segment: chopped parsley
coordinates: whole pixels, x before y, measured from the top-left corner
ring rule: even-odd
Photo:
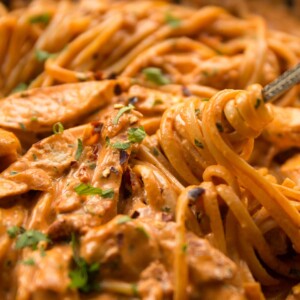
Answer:
[[[92,170],[94,170],[96,167],[96,163],[91,163],[91,165],[90,163],[88,167]]]
[[[7,229],[7,234],[8,234],[10,238],[16,238],[18,234],[20,234],[26,231],[25,230],[23,227],[16,226],[12,226]]]
[[[21,262],[25,265],[27,265],[31,266],[35,265],[35,261],[31,258],[28,259]]]
[[[33,229],[24,232],[18,235],[18,239],[17,237],[15,248],[18,249],[22,249],[26,247],[30,247],[35,250],[36,248],[37,250],[37,246],[40,241],[45,241],[50,242],[50,240],[46,235],[39,231]]]
[[[197,139],[195,139],[194,142],[196,146],[202,149],[204,148],[203,143],[202,143]]]
[[[132,220],[133,219],[128,216],[122,216],[118,218],[117,223],[118,224],[122,224],[132,221]]]
[[[15,175],[19,173],[20,172],[15,171],[11,171],[10,174],[11,175]]]
[[[205,98],[201,99],[202,102],[206,102],[210,100],[209,98]]]
[[[159,68],[153,67],[148,67],[150,68],[146,68],[142,71],[145,76],[147,80],[157,85],[165,85],[171,83],[170,79],[161,72],[163,71]]]
[[[261,99],[257,98],[256,101],[256,102],[254,106],[255,109],[259,109],[257,108],[259,107],[261,103]]]
[[[178,18],[174,16],[168,12],[169,13],[166,13],[165,17],[165,21],[170,27],[174,28],[178,28],[180,25],[181,24],[181,20]]]
[[[187,244],[183,244],[182,247],[182,252],[185,253],[187,252]]]
[[[24,131],[26,131],[26,125],[25,127],[24,123],[20,122],[19,123],[20,128]]]
[[[41,14],[30,17],[29,20],[30,23],[33,24],[39,23],[48,24],[50,20],[50,14],[48,13],[43,13],[45,14]]]
[[[64,129],[64,127],[62,123],[60,122],[58,122],[54,124],[53,127],[53,133],[56,134],[63,133]]]
[[[200,109],[195,109],[195,114],[197,117],[200,113]]]
[[[219,132],[223,132],[224,131],[223,126],[219,123],[217,121],[216,126]]]
[[[118,141],[112,144],[110,144],[113,148],[121,150],[125,150],[129,148],[131,145],[131,143],[129,142],[125,142],[123,143]]]
[[[83,144],[81,139],[78,139],[77,141],[78,143],[76,152],[75,157],[76,160],[80,160],[79,159],[83,151]]]
[[[71,241],[73,253],[73,259],[75,264],[75,268],[69,272],[69,277],[71,280],[70,287],[73,288],[78,289],[82,292],[89,292],[98,288],[94,281],[94,277],[97,273],[100,267],[99,263],[88,264],[83,258],[79,256],[78,249],[78,243],[76,239],[75,235],[73,232]]]
[[[153,106],[159,105],[165,103],[160,99],[155,99],[152,105]]]
[[[137,284],[133,283],[135,284],[132,284],[132,288],[133,296],[138,297],[139,295],[138,288]]]
[[[159,154],[159,152],[157,148],[155,147],[153,147],[152,150],[152,152],[154,156],[158,156]]]
[[[128,140],[132,143],[141,143],[146,136],[146,133],[143,127],[138,127],[140,128],[131,128],[129,129],[127,135],[128,133]]]
[[[43,62],[49,58],[54,56],[54,54],[52,54],[46,51],[38,49],[36,49],[35,54],[35,58],[38,60],[36,61]]]
[[[146,231],[144,227],[140,226],[135,228],[144,235],[144,238],[145,236],[148,240],[150,237],[150,236],[148,232]]]
[[[36,161],[37,160],[37,156],[34,152],[32,155],[33,160]]]
[[[38,121],[38,117],[34,116],[32,117],[31,118],[32,123],[33,122],[37,122]]]
[[[125,106],[121,108],[118,112],[118,113],[114,119],[113,120],[113,124],[116,125],[117,125],[118,122],[120,118],[124,113],[133,109],[134,107],[134,106],[130,104],[127,106]]]
[[[21,83],[17,85],[12,91],[12,93],[16,93],[21,92],[27,89],[28,87],[29,86],[25,83]]]
[[[102,190],[101,188],[94,187],[88,184],[81,183],[74,188],[75,192],[79,195],[99,195],[104,198],[111,198],[114,196],[114,192],[113,189]]]

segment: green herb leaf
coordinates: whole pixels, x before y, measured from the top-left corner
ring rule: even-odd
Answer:
[[[130,128],[128,131],[128,138],[131,143],[141,143],[146,136],[146,133],[143,127],[138,127],[140,128]]]
[[[49,242],[50,240],[46,235],[39,231],[35,230],[29,230],[19,235],[17,239],[15,248],[17,249],[21,249],[27,247],[31,247],[32,249],[36,249],[37,246],[40,241],[47,241]]]
[[[182,247],[182,252],[185,253],[187,252],[187,244],[183,244]]]
[[[161,69],[153,67],[148,67],[150,68],[146,68],[142,71],[148,81],[152,82],[158,85],[165,85],[171,83],[170,79],[163,74]]]
[[[152,152],[154,156],[158,156],[159,154],[159,152],[157,148],[155,147],[153,147],[152,150]]]
[[[128,149],[131,145],[131,143],[129,142],[123,142],[125,143],[120,142],[116,142],[110,145],[115,149],[124,150]]]
[[[24,232],[26,230],[22,227],[16,226],[12,226],[7,229],[7,234],[8,234],[10,238],[16,238],[17,235]]]
[[[83,144],[81,139],[77,139],[77,141],[78,143],[76,152],[75,157],[76,160],[80,160],[79,159],[83,151]]]
[[[10,171],[10,175],[15,175],[19,173],[20,172],[14,171]]]
[[[54,124],[53,127],[53,133],[56,134],[62,133],[64,131],[64,127],[62,123],[60,122],[58,122]]]
[[[96,163],[91,163],[91,165],[90,163],[88,167],[92,170],[94,170],[96,167]]]
[[[159,105],[165,103],[160,99],[155,99],[152,105],[153,106]]]
[[[123,216],[119,217],[119,219],[117,220],[117,224],[122,224],[132,221],[132,219],[128,216]]]
[[[136,283],[134,283],[133,285],[132,283],[132,288],[133,296],[138,297],[139,296],[138,287]]]
[[[33,160],[36,161],[37,160],[37,156],[34,152],[32,155]]]
[[[113,189],[102,190],[101,188],[94,187],[88,184],[81,183],[74,188],[75,192],[79,195],[99,195],[103,197],[104,198],[112,198],[114,194],[114,193]]]
[[[139,232],[141,232],[148,240],[150,237],[150,236],[148,232],[143,228],[145,227],[140,226],[136,228]]]
[[[124,113],[133,109],[134,109],[134,106],[130,104],[127,106],[125,106],[120,109],[117,114],[115,118],[114,118],[112,123],[115,125],[117,125],[118,122],[120,118]]]
[[[21,83],[17,85],[12,91],[12,93],[16,93],[21,92],[27,89],[28,87],[29,86],[25,83]]]
[[[207,98],[202,98],[201,101],[203,102],[207,102],[211,99]]]
[[[24,131],[26,131],[26,126],[21,122],[19,122],[19,124],[20,128]]]
[[[196,146],[202,149],[204,148],[203,144],[198,140],[196,139],[195,138],[194,142]]]
[[[108,189],[106,190],[102,190],[102,197],[105,198],[113,198],[114,194],[114,190],[112,189]]]
[[[29,265],[30,266],[35,265],[35,261],[31,258],[28,259],[21,262],[25,265]]]
[[[38,118],[36,116],[32,116],[34,117],[31,117],[31,121],[34,122],[38,121]]]
[[[33,16],[29,18],[29,22],[32,24],[41,23],[48,24],[50,20],[50,14],[48,13],[43,13],[45,14],[41,14]]]
[[[56,54],[52,54],[46,51],[42,50],[36,49],[35,54],[36,59],[40,62],[43,62],[49,58],[54,56]]]
[[[174,28],[178,28],[181,24],[181,20],[178,18],[172,15],[168,12],[169,13],[166,13],[165,17],[165,21],[170,27]]]
[[[78,289],[82,292],[87,292],[91,291],[95,289],[94,278],[95,273],[98,271],[100,266],[99,263],[94,263],[90,265],[81,257],[79,255],[78,246],[78,242],[74,233],[72,233],[72,239],[71,241],[73,253],[73,258],[76,265],[74,269],[73,270],[69,272],[69,277],[71,280],[70,287]]]

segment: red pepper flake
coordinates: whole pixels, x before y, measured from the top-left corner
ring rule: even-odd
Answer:
[[[117,96],[122,94],[122,89],[120,84],[116,84],[114,87],[114,94],[117,95]]]

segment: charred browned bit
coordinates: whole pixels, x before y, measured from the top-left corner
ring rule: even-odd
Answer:
[[[300,83],[300,64],[297,64],[296,66],[288,70],[272,82],[265,86],[262,91],[262,94],[264,102],[271,102],[275,100],[281,95],[285,92],[290,89],[294,86]]]

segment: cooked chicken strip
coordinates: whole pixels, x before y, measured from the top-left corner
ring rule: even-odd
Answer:
[[[41,88],[34,89],[24,92],[12,95],[0,101],[0,127],[17,130],[22,130],[28,132],[48,132],[52,130],[52,126],[57,122],[61,122],[65,125],[70,126],[78,123],[81,117],[85,116],[94,111],[104,106],[110,102],[114,94],[115,85],[121,86],[125,83],[112,80],[98,82],[94,81],[75,84],[66,84],[53,87]]]

